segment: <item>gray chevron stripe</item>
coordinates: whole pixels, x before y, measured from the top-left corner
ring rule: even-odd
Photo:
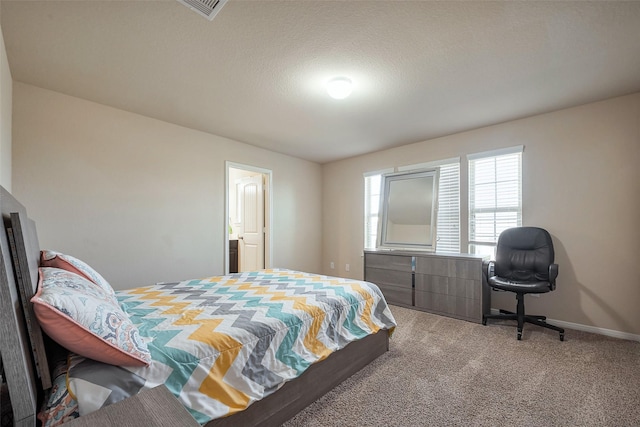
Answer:
[[[345,335],[341,334],[339,330],[344,329],[338,323],[339,314],[343,307],[345,297],[337,295],[329,289],[315,290],[313,282],[309,282],[308,287],[297,282],[292,295],[304,295],[308,296],[312,295],[316,297],[315,300],[329,306],[333,309],[330,323],[327,328],[326,333],[331,340],[338,343],[338,345],[343,346],[349,343],[350,339]],[[293,290],[290,278],[286,283],[280,283],[275,286],[276,289],[289,291]],[[274,285],[273,282],[264,280],[261,284],[270,285],[273,289]],[[328,295],[329,291],[332,295]]]
[[[256,383],[264,387],[270,391],[283,381],[283,377],[269,370],[262,362],[276,332],[273,328],[259,321],[251,321],[254,315],[258,311],[243,309],[239,310],[233,309],[236,305],[223,303],[210,314],[214,315],[235,315],[237,317],[232,326],[249,332],[258,337],[258,341],[248,358],[248,362],[243,369],[242,373]]]

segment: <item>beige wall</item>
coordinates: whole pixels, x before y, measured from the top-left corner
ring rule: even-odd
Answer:
[[[523,224],[541,226],[552,232],[561,271],[556,292],[527,300],[527,311],[547,314],[550,318],[640,335],[640,280],[636,274],[638,255],[635,245],[640,241],[640,130],[640,93],[497,125],[319,166],[315,164],[232,141],[16,82],[13,89],[13,192],[26,206],[38,224],[41,246],[73,253],[95,266],[118,288],[222,273],[224,238],[224,160],[273,169],[274,191],[274,266],[362,278],[363,204],[363,172],[460,156],[462,160],[462,231],[467,236],[466,154],[523,144]],[[511,294],[493,294],[493,308],[513,308],[515,301]],[[337,268],[328,269],[332,260]]]
[[[363,277],[362,253],[363,239],[363,172],[460,156],[462,180],[462,226],[465,237],[467,229],[467,171],[466,154],[523,144],[523,224],[545,227],[553,236],[560,272],[557,291],[535,298],[527,297],[526,306],[529,313],[544,314],[553,319],[640,335],[640,277],[638,267],[640,259],[640,93],[493,126],[323,165],[323,272],[357,278]],[[509,293],[493,294],[492,307],[510,309],[515,308],[515,297]],[[349,262],[352,271],[348,274],[343,268]],[[328,268],[331,261],[336,263],[335,271]]]
[[[62,251],[79,257],[95,267],[118,289],[166,281],[201,277],[223,273],[225,218],[225,160],[273,170],[273,266],[319,272],[321,256],[321,167],[317,164],[253,147],[245,144],[16,82],[13,94],[13,193],[27,208],[30,215],[37,223],[41,247]]]
[[[1,27],[0,29],[0,185],[10,191],[12,188],[12,154],[11,150],[12,146],[12,79],[8,62]]]

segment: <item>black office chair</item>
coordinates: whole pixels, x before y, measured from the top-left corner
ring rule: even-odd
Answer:
[[[547,323],[546,316],[526,315],[524,305],[524,295],[528,293],[545,293],[555,289],[558,272],[558,265],[554,263],[554,250],[551,237],[546,230],[535,227],[518,227],[505,230],[500,234],[497,245],[496,260],[489,263],[488,284],[494,289],[516,293],[517,305],[517,313],[501,310],[499,314],[489,314],[482,317],[485,326],[487,319],[500,319],[517,320],[517,339],[521,341],[523,325],[527,322],[560,332],[560,340],[564,342],[564,329]]]

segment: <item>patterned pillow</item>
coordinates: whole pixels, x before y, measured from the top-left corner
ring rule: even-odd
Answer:
[[[40,264],[43,267],[51,267],[63,269],[77,274],[100,286],[108,293],[112,295],[116,295],[110,284],[96,271],[86,263],[72,256],[49,250],[42,250]]]
[[[97,285],[72,272],[56,268],[42,267],[37,292],[32,299],[36,316],[42,328],[50,337],[69,350],[86,357],[106,363],[122,366],[141,366],[148,365],[151,358],[145,342],[141,338],[138,330],[114,298]]]
[[[68,360],[65,358],[54,365],[52,376],[53,380],[51,389],[45,391],[45,396],[41,410],[37,415],[38,420],[40,420],[42,427],[56,427],[65,423],[71,420],[79,417],[79,410],[78,403],[70,394],[67,385]]]

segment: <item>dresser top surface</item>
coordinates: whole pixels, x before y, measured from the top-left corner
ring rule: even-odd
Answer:
[[[379,254],[384,255],[407,256],[433,257],[444,258],[459,258],[474,260],[488,260],[489,256],[463,253],[443,253],[414,250],[394,249],[367,249],[363,251],[366,254]]]

